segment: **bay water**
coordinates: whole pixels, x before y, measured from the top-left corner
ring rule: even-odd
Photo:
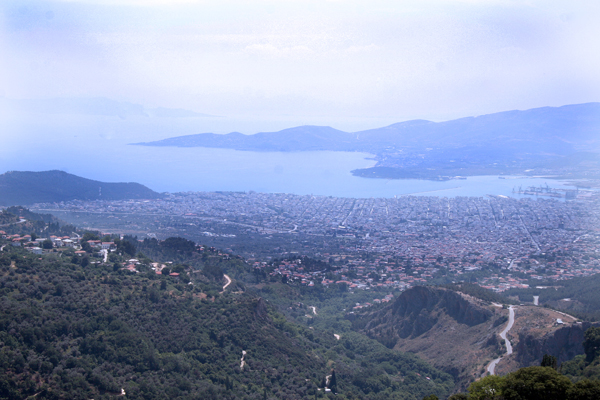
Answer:
[[[322,151],[304,152],[252,152],[223,149],[137,146],[130,143],[151,141],[170,137],[209,131],[216,126],[226,130],[228,125],[221,119],[205,120],[177,118],[162,119],[138,118],[119,119],[114,117],[46,115],[41,118],[4,118],[0,150],[0,174],[10,170],[35,171],[58,169],[83,177],[108,182],[138,182],[160,192],[205,191],[247,191],[320,195],[361,198],[412,195],[428,195],[445,197],[499,195],[518,197],[513,188],[548,185],[555,188],[570,188],[562,182],[543,178],[519,177],[500,179],[496,176],[475,176],[462,180],[436,181],[410,179],[402,180],[372,179],[353,176],[351,170],[375,166],[372,155],[364,153]],[[273,130],[291,126],[288,121],[278,121],[271,126]],[[236,125],[236,121],[229,121],[229,125]]]

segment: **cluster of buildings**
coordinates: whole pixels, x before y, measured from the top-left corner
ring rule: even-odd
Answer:
[[[81,251],[81,236],[60,236],[52,235],[46,238],[34,238],[30,235],[8,234],[4,231],[0,231],[0,238],[7,240],[12,246],[23,247],[35,254],[43,254],[45,250],[46,252],[54,249],[67,248],[72,248],[78,250],[74,253],[85,253],[85,251]],[[114,242],[103,242],[99,240],[90,240],[86,242],[93,248],[100,251],[103,250],[113,250],[117,247]]]
[[[105,201],[76,201],[37,205],[34,209],[46,212],[56,211],[104,216],[105,220],[123,218],[123,229],[135,218],[136,226],[150,235],[174,236],[187,234],[198,226],[198,236],[209,236],[201,223],[209,221],[215,229],[209,233],[225,240],[246,236],[263,237],[265,246],[276,236],[279,255],[286,252],[285,243],[304,241],[306,248],[317,249],[316,256],[339,265],[335,277],[315,276],[292,265],[277,266],[277,272],[309,285],[319,279],[324,284],[346,282],[349,287],[364,288],[376,286],[401,288],[446,277],[458,281],[468,277],[499,291],[524,285],[532,280],[551,279],[557,280],[594,274],[600,271],[598,248],[600,236],[600,196],[593,194],[577,201],[560,201],[553,199],[517,199],[501,196],[445,198],[441,197],[409,196],[394,198],[339,198],[328,196],[231,192],[191,192],[172,194],[157,200]],[[335,243],[335,250],[318,250],[323,242]],[[168,227],[158,224],[168,218]]]

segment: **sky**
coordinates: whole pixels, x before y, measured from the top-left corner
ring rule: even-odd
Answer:
[[[49,1],[5,0],[0,3],[0,97],[11,99],[35,99],[103,97],[155,107],[180,108],[232,118],[291,118],[298,121],[380,120],[399,121],[420,118],[438,121],[499,111],[600,101],[600,3],[596,0],[566,1],[540,0],[418,0],[414,1],[354,0],[79,0]]]

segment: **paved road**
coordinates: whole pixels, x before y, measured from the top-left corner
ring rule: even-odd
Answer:
[[[11,226],[9,225],[17,224],[21,224],[25,222],[27,222],[27,220],[25,219],[21,219],[17,222],[6,224],[0,225],[0,227]]]
[[[223,275],[227,282],[223,287],[223,291],[220,293],[223,293],[227,287],[231,284],[232,280],[231,279],[228,275],[225,274]]]
[[[504,330],[500,333],[500,337],[505,340],[506,350],[506,354],[509,355],[513,352],[511,343],[507,338],[507,334],[510,330],[514,324],[514,320],[515,312],[513,306],[509,306],[509,319],[507,324]],[[499,357],[491,362],[488,366],[487,369],[490,375],[494,375],[496,366],[500,361],[503,357]]]
[[[245,365],[245,356],[247,353],[244,349],[242,352],[242,356],[240,361],[241,361],[240,365],[240,369],[242,369],[242,371]]]
[[[530,239],[536,247],[538,251],[541,251],[539,244],[535,241],[529,230],[525,224],[520,214],[519,217],[521,223],[523,227]]]

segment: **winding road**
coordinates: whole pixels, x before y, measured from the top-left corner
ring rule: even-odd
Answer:
[[[511,343],[507,338],[507,334],[510,330],[514,324],[514,318],[515,314],[514,307],[510,305],[509,310],[509,319],[507,324],[503,331],[500,333],[500,337],[505,341],[506,349],[506,355],[509,355],[513,352]],[[487,372],[491,375],[495,375],[495,369],[496,365],[500,362],[503,357],[499,357],[491,362],[490,363],[487,368]]]
[[[227,287],[231,284],[232,281],[230,277],[226,274],[225,274],[222,276],[226,279],[227,283],[223,286],[223,291],[220,293],[223,293]]]
[[[22,218],[17,222],[16,222],[0,225],[0,227],[11,226],[9,225],[17,224],[21,224],[25,222],[27,222],[27,220]]]

